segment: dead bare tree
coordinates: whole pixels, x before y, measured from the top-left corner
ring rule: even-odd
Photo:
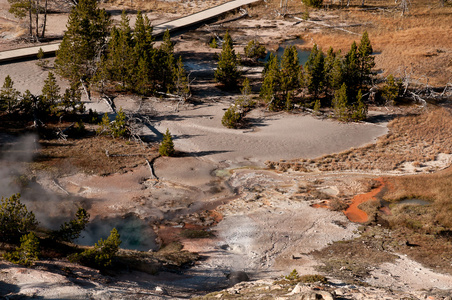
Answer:
[[[441,92],[434,91],[436,90],[430,86],[428,77],[424,75],[416,79],[413,79],[412,72],[407,70],[405,67],[403,71],[402,84],[404,89],[401,95],[407,97],[412,98],[415,103],[420,103],[422,108],[426,108],[428,101],[432,101],[437,102],[444,101],[452,97],[452,83],[450,80],[444,87]]]
[[[411,0],[400,0],[400,2],[399,6],[401,9],[402,10],[401,15],[404,16],[404,14],[408,12],[411,5]],[[399,3],[398,2],[398,0],[395,0],[395,4]]]

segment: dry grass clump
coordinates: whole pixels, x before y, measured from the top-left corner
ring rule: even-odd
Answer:
[[[315,43],[325,51],[331,46],[336,50],[340,50],[345,54],[350,48],[350,44],[354,41],[358,41],[361,34],[367,30],[376,55],[376,69],[383,70],[380,76],[385,77],[391,74],[401,76],[404,69],[408,66],[408,72],[412,72],[412,79],[422,78],[423,84],[427,83],[428,76],[430,85],[444,86],[451,80],[452,70],[450,63],[450,58],[452,50],[452,40],[443,37],[450,35],[452,28],[452,6],[440,7],[439,2],[431,2],[423,0],[412,0],[409,12],[402,17],[398,4],[388,1],[365,1],[366,8],[362,9],[360,1],[352,1],[350,7],[346,7],[330,6],[335,10],[315,11],[309,9],[311,16],[318,20],[324,21],[333,27],[326,27],[307,24],[311,30],[302,32],[302,36],[307,42],[305,47],[311,47]],[[339,30],[345,24],[354,26],[346,29],[355,33],[355,35]],[[305,7],[297,10],[291,10],[297,12],[305,10]],[[374,10],[367,8],[379,8]]]
[[[422,166],[427,162],[433,161],[437,159],[438,154],[452,154],[452,140],[449,133],[452,132],[452,115],[450,111],[444,108],[438,108],[431,111],[418,115],[411,115],[400,117],[392,121],[388,126],[390,130],[389,134],[380,138],[375,144],[371,144],[357,149],[352,149],[336,154],[328,155],[312,160],[304,160],[267,163],[267,166],[278,170],[285,171],[289,169],[295,170],[322,171],[381,171],[385,172],[392,171],[402,171],[406,162],[415,162],[414,166]]]
[[[403,199],[417,198],[432,201],[432,204],[428,206],[412,206],[399,205],[392,207],[391,211],[393,216],[390,220],[394,226],[402,225],[406,223],[409,227],[410,220],[421,222],[424,231],[434,232],[440,230],[444,227],[450,229],[452,228],[452,167],[439,173],[414,176],[408,176],[391,178],[391,183],[392,187],[383,198],[391,202]]]

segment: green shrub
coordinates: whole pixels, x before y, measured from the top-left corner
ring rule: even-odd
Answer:
[[[383,86],[382,93],[383,97],[385,98],[386,102],[392,104],[396,104],[396,101],[400,93],[402,86],[402,81],[400,80],[395,80],[392,74],[390,74],[387,78],[385,86]]]
[[[98,115],[97,111],[94,111],[90,108],[88,112],[87,118],[86,122],[92,124],[97,124],[99,121],[99,113]]]
[[[290,274],[285,276],[284,278],[287,280],[299,280],[299,278],[300,278],[298,273],[296,269],[293,269],[291,273]]]
[[[218,48],[218,44],[216,38],[214,37],[212,38],[211,39],[211,40],[209,44],[210,47],[215,49]]]
[[[104,114],[101,121],[98,125],[101,126],[96,130],[97,134],[102,135],[110,135],[115,138],[118,138],[123,137],[127,135],[127,130],[126,118],[125,114],[121,108],[118,112],[113,122],[110,122],[110,120],[107,113]]]
[[[34,213],[28,211],[25,205],[20,202],[20,195],[19,193],[6,198],[2,197],[0,207],[0,239],[5,240],[14,240],[34,229],[37,224]]]
[[[286,275],[283,279],[276,281],[275,280],[275,284],[282,284],[295,285],[300,282],[307,283],[313,283],[317,282],[324,283],[328,283],[328,280],[324,276],[316,274],[314,275],[310,275],[312,274],[300,276],[295,268],[290,274]]]
[[[77,262],[87,266],[101,269],[109,266],[112,264],[112,260],[116,255],[119,249],[121,243],[120,236],[117,230],[114,227],[111,232],[109,237],[105,241],[101,238],[94,246],[94,247],[86,250],[81,253],[74,254],[69,257],[70,262]]]
[[[324,284],[328,283],[328,281],[325,276],[320,275],[316,274],[312,275],[304,275],[300,277],[300,282],[307,283],[313,283],[317,282],[324,283]]]
[[[222,83],[226,87],[236,87],[238,82],[242,75],[240,69],[239,71],[240,60],[233,47],[233,42],[228,32],[226,32],[224,40],[218,62],[218,66],[214,74],[216,82]]]
[[[303,3],[307,6],[318,8],[320,8],[322,6],[323,2],[323,0],[302,0]]]
[[[17,247],[15,251],[9,253],[5,253],[4,256],[5,259],[16,264],[20,264],[25,266],[29,266],[33,265],[36,260],[38,260],[39,252],[39,240],[33,232],[26,235],[23,235],[20,239],[20,247]]]
[[[76,213],[75,218],[68,222],[64,222],[60,227],[60,229],[54,232],[53,235],[55,239],[68,242],[75,240],[80,237],[81,232],[85,229],[86,225],[89,221],[90,216],[85,209],[79,208]]]
[[[238,128],[242,120],[242,115],[238,110],[236,106],[235,105],[228,108],[222,118],[222,125],[228,128]]]
[[[315,114],[320,114],[321,103],[319,99],[317,99],[314,104],[313,111],[314,109]]]
[[[266,50],[265,46],[261,45],[259,41],[252,39],[254,40],[249,41],[247,45],[244,49],[244,52],[246,57],[257,61],[260,58],[264,58],[266,55]]]
[[[173,156],[175,153],[174,145],[171,134],[170,133],[168,128],[163,136],[163,140],[159,148],[159,154],[163,156]]]
[[[109,114],[105,113],[102,118],[100,123],[99,124],[98,123],[99,127],[96,131],[97,134],[102,135],[107,135],[109,131],[110,124],[110,120],[108,115]]]
[[[126,118],[125,114],[122,109],[121,107],[115,118],[115,121],[110,123],[110,130],[113,137],[116,138],[122,137],[126,136],[127,132]]]

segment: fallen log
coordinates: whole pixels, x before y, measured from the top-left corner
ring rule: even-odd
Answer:
[[[348,33],[356,35],[360,35],[359,34],[345,29],[340,27],[327,24],[318,22],[316,21],[309,20],[305,20],[301,18],[293,16],[293,18],[301,22],[305,22],[312,23],[317,25],[321,25],[322,26],[339,30],[341,30]]]
[[[65,194],[70,195],[70,193],[64,189],[61,185],[60,186],[54,178],[53,182],[55,185],[56,186],[65,193]]]
[[[158,182],[159,178],[156,176],[155,171],[153,166],[155,161],[158,157],[160,157],[160,155],[155,157],[150,161],[146,158],[145,159],[146,162],[149,168],[151,173],[151,177],[152,179],[156,179]]]

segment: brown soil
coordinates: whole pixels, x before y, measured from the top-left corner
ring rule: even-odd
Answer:
[[[108,137],[98,136],[88,136],[88,137],[77,139],[59,140],[55,139],[47,140],[40,140],[39,144],[41,148],[38,156],[32,165],[32,169],[49,171],[57,175],[68,175],[80,172],[88,174],[96,174],[104,176],[115,173],[124,173],[133,169],[139,166],[146,166],[146,158],[150,160],[159,154],[155,148],[149,148],[126,139],[113,139]]]

